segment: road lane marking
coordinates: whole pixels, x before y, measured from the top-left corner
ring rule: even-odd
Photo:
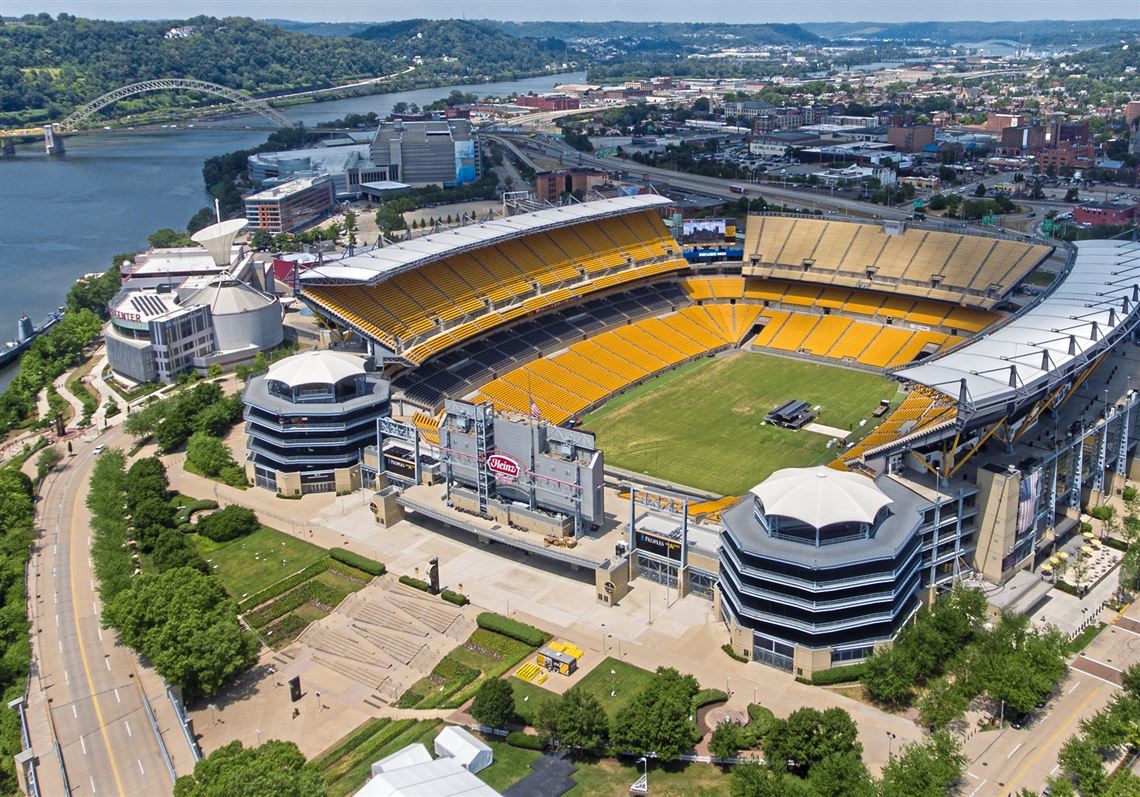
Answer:
[[[105,664],[107,671],[111,671],[111,666],[110,664],[109,657],[105,657],[104,662],[105,660]]]
[[[92,775],[89,778],[91,784],[92,792],[93,794],[97,793],[95,782]]]
[[[83,736],[80,736],[79,739],[84,756],[87,755],[87,750],[84,738]]]
[[[65,679],[65,681],[68,685],[70,682],[69,675],[66,669],[63,672]]]
[[[136,759],[139,769],[141,774],[145,776],[145,771],[141,762],[141,759]]]
[[[983,779],[975,789],[974,791],[970,793],[969,797],[974,797],[981,788],[988,782],[987,779]]]
[[[118,703],[121,703],[121,699],[117,688],[114,688],[114,694]]]
[[[57,642],[59,647],[60,653],[63,653],[62,639],[58,639]]]
[[[100,626],[97,626],[97,632],[100,643],[101,642],[103,641],[103,637],[101,628],[101,624]]]
[[[78,718],[77,715],[77,709],[75,704],[73,703],[71,707],[73,711],[73,716],[76,720]]]
[[[1013,757],[1017,752],[1023,745],[1025,743],[1018,743],[1010,752],[1007,756],[1007,760]]]
[[[74,586],[75,568],[69,567],[69,579],[71,586],[73,615],[75,623],[76,635],[80,656],[99,726],[99,730],[106,748],[117,792],[122,797],[127,797],[122,782],[96,692],[78,619],[79,618],[77,596]],[[69,562],[73,561],[77,546],[75,542],[75,531],[78,524],[72,523],[69,528],[70,537],[69,554]],[[72,501],[72,517],[78,515],[79,500],[81,489],[74,490]],[[88,558],[90,563],[90,553],[88,549]]]
[[[128,737],[134,737],[130,727],[128,720],[124,720],[125,727]]]
[[[97,617],[98,617],[99,612],[96,604],[93,600],[92,605],[92,614]]]
[[[1028,756],[1021,766],[1007,782],[1011,787],[1006,793],[1011,794],[1016,787],[1044,753],[1061,735],[1068,732],[1073,722],[1078,721],[1082,713],[1087,707],[1099,694],[1099,690],[1095,690],[1087,696],[1077,708],[1069,713],[1069,721],[1062,723],[1037,749],[1032,755]]]
[[[1080,686],[1080,682],[1079,681],[1076,683],[1068,690],[1066,694],[1070,694],[1074,691]]]

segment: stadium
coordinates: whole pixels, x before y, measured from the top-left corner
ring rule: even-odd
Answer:
[[[975,574],[999,586],[1037,565],[1076,527],[1079,510],[1134,473],[1137,398],[1115,358],[1128,356],[1138,320],[1140,245],[1126,241],[1091,241],[1060,249],[1012,236],[901,222],[758,214],[748,217],[742,259],[691,258],[663,222],[673,203],[654,194],[551,207],[438,232],[316,265],[300,275],[299,296],[311,309],[364,341],[373,364],[391,381],[392,417],[381,424],[371,471],[410,496],[429,471],[447,483],[446,504],[486,518],[508,517],[514,530],[558,528],[586,543],[598,526],[601,483],[631,506],[611,555],[599,547],[593,558],[554,551],[554,559],[595,569],[599,600],[616,603],[639,575],[712,597],[741,653],[802,674],[860,658],[895,634],[922,602],[955,580]],[[543,551],[543,547],[487,527],[470,528],[482,538]],[[772,480],[782,480],[781,494],[802,495],[799,508],[773,507]],[[1030,286],[1029,277],[1048,261],[1056,277],[1047,289]],[[811,505],[849,507],[849,514],[820,518]],[[400,498],[407,509],[444,517],[433,507]]]

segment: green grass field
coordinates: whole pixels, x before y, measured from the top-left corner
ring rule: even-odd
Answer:
[[[220,545],[198,535],[191,535],[194,544],[230,594],[238,600],[261,590],[326,556],[327,552],[322,548],[267,527],[263,527],[252,534]]]
[[[871,413],[882,399],[898,400],[896,383],[881,376],[845,368],[751,352],[742,352],[725,357],[699,360],[632,389],[583,418],[582,429],[594,432],[608,464],[723,495],[741,495],[779,468],[823,464],[834,458],[836,451],[826,447],[829,438],[821,434],[781,429],[762,423],[767,412],[791,398],[822,406],[817,423],[849,430],[857,429],[860,419],[869,421],[850,441],[862,436],[873,428]]]
[[[577,687],[588,692],[596,697],[611,720],[629,705],[638,694],[653,682],[656,677],[655,673],[612,658],[606,658],[582,679]],[[542,700],[556,698],[555,694],[541,686],[512,677],[508,680],[513,688],[516,714],[530,725],[536,708]],[[563,677],[556,674],[549,674],[550,679]],[[611,697],[611,690],[616,693]],[[609,674],[612,668],[614,675]]]
[[[493,763],[488,767],[480,771],[477,776],[492,788],[501,793],[531,773],[530,764],[541,757],[542,753],[510,746],[503,742],[488,738],[484,740],[493,750]]]

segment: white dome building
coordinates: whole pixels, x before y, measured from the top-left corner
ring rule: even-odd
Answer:
[[[187,284],[180,292],[184,294],[181,302],[183,306],[208,305],[213,321],[218,355],[231,359],[233,355],[245,353],[251,358],[259,351],[275,347],[283,341],[282,308],[277,297],[265,294],[227,275],[223,275],[198,288]]]

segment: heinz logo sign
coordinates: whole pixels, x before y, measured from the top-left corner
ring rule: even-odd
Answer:
[[[487,470],[499,475],[511,478],[518,478],[522,471],[522,466],[519,461],[507,455],[497,453],[489,456],[486,463]]]

